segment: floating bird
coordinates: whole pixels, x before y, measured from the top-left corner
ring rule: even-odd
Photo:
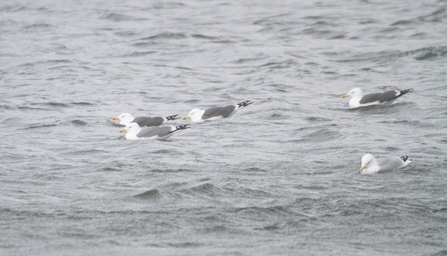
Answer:
[[[188,115],[183,117],[182,119],[184,120],[189,119],[193,122],[202,122],[206,120],[213,120],[223,118],[228,118],[230,117],[239,110],[253,103],[252,101],[248,100],[234,105],[229,105],[221,107],[215,107],[209,108],[205,110],[197,109],[197,108],[190,111]]]
[[[127,132],[125,138],[128,140],[147,139],[151,139],[166,140],[170,137],[176,133],[189,128],[190,124],[175,126],[171,125],[167,126],[147,127],[142,128],[136,123],[130,123],[124,128],[119,131],[122,132]]]
[[[372,155],[368,153],[363,156],[361,161],[362,161],[360,172],[362,174],[372,174],[393,171],[405,167],[412,162],[409,156],[396,157],[388,158],[379,158],[377,159]]]
[[[173,115],[165,117],[147,117],[143,116],[139,117],[134,117],[129,113],[124,113],[120,115],[112,118],[112,120],[119,120],[121,125],[127,125],[133,122],[137,123],[140,127],[160,126],[168,121],[177,120],[175,119],[180,119],[180,117],[176,117],[179,115]]]
[[[342,95],[342,98],[352,97],[351,98],[348,105],[352,108],[356,108],[374,105],[390,105],[393,101],[409,92],[411,92],[414,90],[412,88],[404,90],[392,90],[381,93],[372,93],[364,95],[360,88],[355,88],[351,90],[346,94]]]

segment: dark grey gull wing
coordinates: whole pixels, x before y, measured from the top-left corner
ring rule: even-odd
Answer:
[[[141,127],[158,126],[164,123],[164,118],[160,117],[136,117],[132,122],[138,123],[137,124]]]
[[[141,130],[136,136],[141,138],[148,137],[159,136],[164,134],[164,135],[168,134],[171,128],[171,127],[168,126],[164,127],[166,129],[160,129],[162,128],[157,126],[155,127],[146,127],[141,129]]]
[[[409,92],[413,91],[413,89],[406,89],[406,90],[399,91],[401,90],[395,90],[387,91],[383,93],[373,93],[364,95],[360,101],[358,102],[361,104],[366,104],[376,102],[384,103],[385,102],[391,102]]]
[[[178,115],[179,114],[165,117],[138,117],[134,118],[133,122],[137,123],[140,127],[146,127],[155,126],[159,126],[167,121],[169,121],[179,119]]]
[[[151,127],[143,128],[136,136],[141,138],[146,137],[152,137],[156,136],[162,138],[167,138],[180,131],[189,128],[189,124],[185,125],[175,126],[167,126]]]
[[[225,118],[230,116],[232,114],[236,107],[235,105],[227,105],[229,106],[220,107],[216,107],[210,108],[205,110],[204,114],[202,115],[202,119],[208,119],[214,117],[221,116]]]
[[[401,158],[395,157],[391,158],[382,158],[376,159],[380,167],[379,173],[385,172],[389,172],[397,169],[404,165],[404,161]]]
[[[213,117],[222,116],[223,118],[227,118],[234,114],[236,111],[253,103],[250,99],[246,101],[242,102],[235,105],[229,105],[222,107],[215,107],[207,109],[202,116],[202,119],[208,119]]]

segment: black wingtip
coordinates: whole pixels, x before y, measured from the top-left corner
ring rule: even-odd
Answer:
[[[408,160],[409,156],[402,156],[400,157],[403,162],[406,162]]]
[[[177,120],[175,119],[180,119],[180,116],[179,118],[177,113],[176,115],[173,115],[165,117],[168,121]]]
[[[190,128],[190,124],[184,124],[186,125],[182,125],[176,126],[176,130],[180,130]]]
[[[240,108],[243,107],[245,107],[251,104],[252,104],[254,103],[250,100],[248,100],[237,104]]]
[[[401,91],[401,95],[403,95],[409,92],[413,92],[415,90],[412,88],[408,88],[410,89],[401,90],[400,93]]]

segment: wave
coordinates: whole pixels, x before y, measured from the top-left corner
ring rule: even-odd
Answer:
[[[151,36],[142,38],[139,40],[146,41],[160,40],[173,39],[183,39],[187,37],[185,34],[181,33],[176,33],[164,32],[166,33],[162,33],[155,35]]]
[[[37,24],[28,25],[21,28],[22,32],[24,29],[25,31],[36,30],[45,30],[53,27],[52,25],[44,23],[35,23]]]
[[[146,191],[142,193],[138,194],[133,197],[137,198],[153,200],[157,200],[162,198],[162,196],[159,190],[157,189],[152,189],[147,191]]]
[[[303,136],[300,141],[306,143],[318,143],[330,141],[342,138],[344,136],[338,131],[334,131],[329,129],[323,128],[322,128],[318,130],[309,134]]]
[[[44,128],[55,127],[59,125],[57,124],[32,124],[30,125],[26,128],[24,129],[33,129]]]
[[[416,60],[421,61],[435,60],[439,58],[443,58],[447,56],[447,45],[443,45],[439,46],[431,46],[420,48],[415,50],[405,51],[394,50],[375,52],[370,52],[361,54],[357,54],[349,58],[334,60],[337,62],[362,62],[367,61],[372,62],[383,63],[403,58],[412,57]]]
[[[115,13],[111,13],[103,17],[103,19],[110,20],[115,22],[130,21],[143,21],[148,19],[140,17],[135,17],[127,15],[119,14]]]
[[[447,56],[447,46],[431,46],[433,47],[428,47],[419,49],[414,51],[408,52],[409,55],[415,55],[415,59],[419,61],[423,61],[434,60],[438,58],[443,58]]]
[[[411,19],[400,20],[391,24],[391,26],[402,26],[413,25],[416,23],[426,23],[424,22],[432,23],[443,22],[443,19],[445,19],[446,15],[445,16],[446,8],[440,8],[435,11],[427,15],[418,16],[418,17]]]
[[[191,169],[185,169],[182,168],[178,169],[154,169],[150,170],[150,172],[159,173],[180,173],[187,172],[185,173],[195,172],[195,170]]]

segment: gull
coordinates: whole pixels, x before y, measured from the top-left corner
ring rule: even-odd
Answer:
[[[130,123],[124,128],[119,131],[122,132],[127,132],[125,137],[127,140],[150,139],[166,140],[174,134],[189,128],[190,124],[175,126],[171,125],[167,126],[158,126],[141,128],[137,123]]]
[[[363,156],[361,160],[362,164],[361,165],[360,174],[372,174],[393,171],[405,167],[412,162],[409,156],[394,157],[388,158],[378,158],[376,159],[373,155],[368,153]]]

